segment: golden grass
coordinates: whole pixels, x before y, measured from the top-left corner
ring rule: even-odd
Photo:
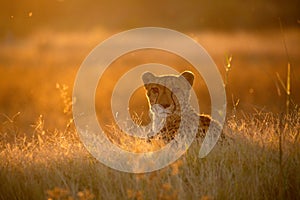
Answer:
[[[284,119],[288,126],[283,126],[278,116],[268,113],[262,113],[246,116],[242,119],[229,119],[225,130],[233,139],[229,144],[219,145],[204,159],[198,159],[199,144],[194,143],[185,155],[173,164],[161,170],[152,173],[142,174],[131,174],[115,171],[98,162],[85,149],[72,126],[67,130],[58,130],[51,132],[44,127],[42,116],[36,121],[34,132],[31,137],[21,136],[17,133],[9,132],[16,128],[13,121],[7,121],[1,127],[0,160],[0,199],[109,199],[199,199],[203,198],[220,199],[294,199],[300,198],[300,142],[299,138],[300,122],[300,110],[296,109],[288,118]],[[279,158],[279,131],[284,137],[282,142],[283,156],[283,163],[280,167]]]

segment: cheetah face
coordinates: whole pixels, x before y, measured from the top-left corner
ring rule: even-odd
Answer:
[[[173,75],[157,76],[149,72],[144,73],[142,77],[146,91],[147,98],[149,103],[150,109],[155,115],[163,116],[165,117],[168,115],[176,113],[180,113],[180,105],[185,105],[189,104],[190,93],[191,87],[193,84],[194,76],[192,72],[186,71],[177,76]]]

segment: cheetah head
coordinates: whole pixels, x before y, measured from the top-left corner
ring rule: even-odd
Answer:
[[[144,81],[144,86],[147,92],[146,93],[151,112],[156,115],[160,115],[165,117],[172,114],[180,113],[180,108],[180,104],[182,106],[189,105],[190,95],[190,91],[193,84],[194,78],[194,74],[189,71],[185,71],[178,76],[174,75],[157,76],[149,72],[144,73],[142,77],[143,83]]]

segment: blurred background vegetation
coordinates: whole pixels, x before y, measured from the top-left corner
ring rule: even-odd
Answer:
[[[300,16],[299,12],[300,0],[280,1],[240,1],[236,0],[220,1],[199,1],[195,0],[185,1],[170,0],[160,1],[156,0],[150,1],[133,0],[129,1],[91,0],[28,0],[20,1],[0,1],[0,115],[13,116],[20,111],[20,124],[27,128],[42,114],[51,127],[57,127],[61,124],[65,124],[60,112],[64,107],[57,84],[66,85],[66,89],[70,98],[77,70],[82,62],[92,49],[102,41],[116,33],[137,27],[154,26],[170,28],[187,34],[201,44],[209,53],[219,68],[223,77],[225,77],[226,58],[232,56],[231,69],[228,79],[227,92],[229,113],[236,104],[240,110],[247,112],[268,111],[279,113],[285,111],[285,90],[282,86],[278,76],[285,82],[287,64],[291,63],[291,105],[297,105],[300,101],[300,80],[299,75],[300,53]],[[110,68],[118,67],[133,67],[138,63],[156,62],[169,65],[180,71],[187,69],[193,70],[187,63],[175,57],[157,52],[137,52],[118,59]],[[210,98],[204,82],[197,76],[195,90],[199,96],[201,112],[210,113]],[[103,118],[109,118],[106,109],[109,113],[108,101],[100,101],[105,97],[97,95],[98,111]],[[106,90],[111,90],[114,83],[112,79],[120,76],[124,71],[109,73],[109,69],[106,78],[101,86],[107,86]],[[147,112],[147,104],[145,98],[138,99],[133,101],[136,107],[131,110],[139,114]],[[137,96],[144,96],[142,89]],[[282,23],[282,30],[280,27],[279,18]]]
[[[142,26],[161,26],[174,29],[181,31],[201,30],[205,29],[233,31],[244,29],[278,29],[278,18],[282,19],[287,27],[299,26],[299,16],[300,0],[294,0],[285,1],[259,0],[246,1],[232,0],[223,1],[219,0],[212,1],[194,0],[185,1],[173,0],[167,0],[163,1],[155,0],[150,1],[132,0],[128,1],[104,0],[25,0],[23,1],[13,0],[11,1],[1,1],[0,6],[0,16],[1,36],[16,35],[22,35],[30,33],[38,28],[49,28],[57,30],[76,30],[89,29],[93,27],[102,27],[119,30],[132,28]]]

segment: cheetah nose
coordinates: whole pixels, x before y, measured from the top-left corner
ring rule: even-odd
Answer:
[[[165,109],[170,107],[170,104],[166,103],[160,105]]]

